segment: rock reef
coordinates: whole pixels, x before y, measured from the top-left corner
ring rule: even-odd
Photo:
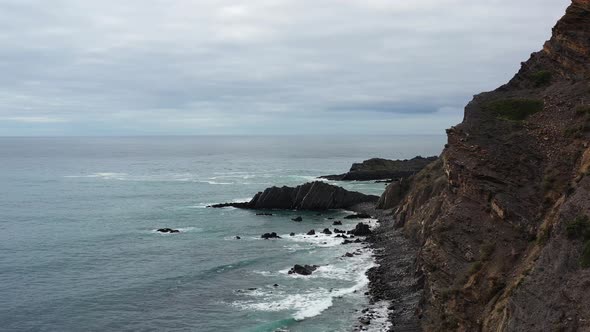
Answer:
[[[227,203],[212,205],[213,208],[232,207],[248,209],[263,209],[302,210],[313,210],[346,209],[360,203],[372,202],[376,202],[380,197],[346,190],[340,187],[332,185],[320,181],[316,181],[295,187],[272,187],[256,194],[250,202],[242,203]]]
[[[362,181],[383,180],[388,179],[395,180],[407,177],[417,173],[429,164],[437,159],[437,156],[425,158],[418,156],[408,160],[392,160],[377,158],[366,160],[361,163],[354,163],[348,172],[343,174],[322,176],[320,178],[339,181]]]

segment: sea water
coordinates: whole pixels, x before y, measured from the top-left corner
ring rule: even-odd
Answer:
[[[366,303],[367,279],[364,272],[374,264],[370,250],[359,244],[341,245],[341,240],[319,233],[317,237],[303,235],[310,230],[333,229],[332,222],[346,215],[346,210],[321,213],[272,210],[273,216],[257,216],[256,212],[231,208],[217,209],[205,208],[211,203],[247,201],[257,192],[274,185],[297,185],[313,180],[318,176],[346,172],[352,163],[373,157],[396,158],[437,155],[444,144],[444,136],[272,137],[212,136],[208,137],[0,138],[0,330],[7,331],[350,331]],[[337,183],[348,189],[379,195],[385,184],[368,182]],[[311,276],[289,275],[288,270],[295,264],[321,265]],[[260,234],[276,231],[283,239],[262,240]],[[160,234],[155,230],[164,227],[179,229],[179,234]],[[358,221],[343,221],[342,229],[351,229]],[[341,257],[347,252],[357,252],[353,258]],[[303,216],[303,222],[291,222],[295,216]]]

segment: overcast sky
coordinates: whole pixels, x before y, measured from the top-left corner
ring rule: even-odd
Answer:
[[[251,0],[242,2],[217,0],[0,0],[0,135],[122,135],[195,134],[442,134],[446,128],[461,121],[464,106],[475,93],[493,89],[510,79],[532,52],[540,50],[555,23],[563,14],[570,0]]]

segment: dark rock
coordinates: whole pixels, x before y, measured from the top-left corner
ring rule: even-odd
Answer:
[[[362,243],[362,240],[358,239],[357,239],[353,242],[356,243]]]
[[[334,221],[333,224],[335,226],[342,225],[342,221]]]
[[[306,234],[311,236],[314,235],[315,235],[315,230],[311,229],[313,230],[311,230]]]
[[[348,191],[340,187],[331,185],[324,182],[317,181],[294,187],[274,187],[268,188],[263,192],[256,194],[250,202],[244,203],[225,203],[208,206],[213,208],[232,207],[250,209],[274,209],[297,210],[314,210],[345,209],[361,203],[375,203],[380,198],[377,196],[367,195],[357,192]]]
[[[276,231],[271,233],[266,233],[261,236],[261,238],[266,239],[264,240],[271,239],[280,239],[281,237],[277,235]]]
[[[299,216],[295,218],[290,219],[293,221],[298,222],[304,221],[302,220],[304,219],[300,216]]]
[[[364,325],[370,325],[371,321],[370,318],[366,317],[363,317],[359,319],[360,323]]]
[[[240,236],[236,236],[236,237],[234,238],[238,240],[242,238]]]
[[[361,222],[357,224],[354,230],[348,232],[351,234],[357,236],[367,236],[371,234],[370,226]]]
[[[319,266],[315,265],[305,265],[303,266],[298,264],[289,270],[288,274],[290,274],[311,275]]]
[[[342,243],[343,245],[355,243],[353,241],[349,240],[344,240]]]
[[[336,233],[341,234],[345,234],[346,232],[346,231],[335,228],[333,232]]]
[[[271,213],[256,213],[257,216],[273,216],[273,214]]]
[[[437,159],[437,157],[431,157],[425,158],[418,156],[409,160],[390,160],[378,158],[369,159],[362,162],[353,164],[349,172],[343,174],[335,175],[321,176],[320,178],[331,180],[344,181],[368,181],[388,179],[398,179],[408,177],[420,171],[429,164]]]
[[[296,233],[292,232],[291,231],[290,236],[295,236],[295,234]]]
[[[179,233],[180,231],[175,229],[167,228],[160,228],[162,229],[158,229],[157,231],[163,233]]]
[[[368,214],[364,213],[357,213],[359,214],[349,215],[343,218],[346,219],[368,219],[372,217]]]
[[[279,285],[278,284],[274,284],[273,287],[278,287]]]
[[[333,233],[328,229],[330,228],[325,228],[322,232],[322,233],[327,235],[331,235]]]
[[[347,252],[344,256],[345,257],[354,257],[354,254],[352,253]]]

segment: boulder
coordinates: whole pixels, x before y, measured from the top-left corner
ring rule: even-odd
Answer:
[[[296,233],[292,232],[291,231],[290,236],[295,236],[295,234]]]
[[[328,184],[320,181],[316,181],[295,187],[271,187],[255,195],[250,202],[244,203],[225,203],[208,206],[213,208],[232,207],[250,209],[273,209],[296,210],[313,210],[344,209],[349,208],[360,203],[376,203],[380,197],[346,190],[340,187]]]
[[[266,240],[271,239],[279,239],[282,237],[278,236],[276,232],[271,232],[273,233],[265,233],[260,237]]]
[[[342,225],[342,221],[334,221],[333,224],[335,226]]]
[[[370,226],[361,222],[356,225],[355,229],[352,230],[347,233],[357,236],[367,236],[371,234]]]
[[[299,216],[295,218],[290,219],[293,221],[298,222],[304,221],[302,220],[304,219],[300,216]]]
[[[311,230],[306,234],[310,236],[315,235],[315,230],[311,229],[313,230]]]
[[[332,233],[329,228],[325,228],[322,232],[322,233],[327,235],[331,235]]]
[[[273,214],[271,213],[256,213],[257,216],[273,216]]]
[[[288,274],[310,275],[320,266],[314,265],[306,265],[302,266],[297,264],[287,272],[289,273]]]

